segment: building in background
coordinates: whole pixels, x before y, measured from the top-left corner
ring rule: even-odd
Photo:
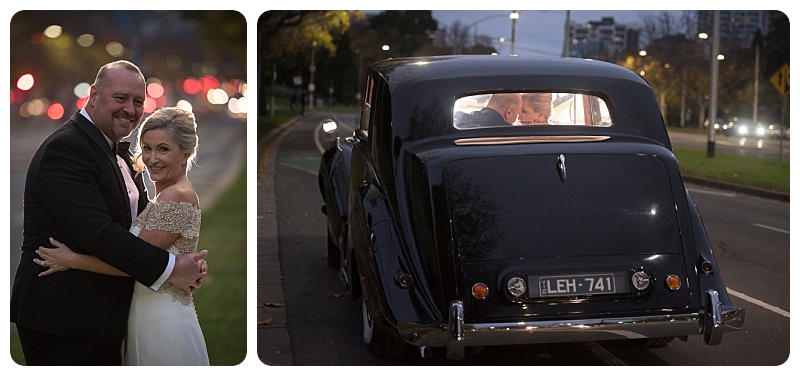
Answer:
[[[569,56],[610,61],[615,61],[627,54],[633,54],[638,48],[640,31],[623,24],[616,23],[613,17],[604,17],[599,21],[591,21],[584,23],[571,23],[570,31]]]
[[[720,45],[722,49],[729,50],[736,48],[750,48],[757,30],[761,30],[762,34],[767,34],[771,31],[770,29],[774,24],[773,20],[781,16],[781,12],[777,11],[759,10],[720,10]],[[697,13],[697,31],[710,33],[713,27],[713,10],[699,10]]]

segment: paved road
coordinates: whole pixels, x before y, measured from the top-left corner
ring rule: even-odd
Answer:
[[[790,159],[790,141],[769,138],[763,139],[731,136],[727,137],[721,134],[715,135],[715,152],[772,159],[788,162]],[[675,128],[668,128],[669,134],[672,144],[678,146],[700,148],[704,150],[707,148],[707,135],[698,133],[685,132]]]

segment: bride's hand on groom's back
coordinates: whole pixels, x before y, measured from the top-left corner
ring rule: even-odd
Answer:
[[[40,278],[57,272],[67,270],[72,268],[73,260],[76,254],[68,247],[62,243],[59,242],[51,237],[50,241],[54,248],[47,248],[41,245],[36,251],[36,253],[39,258],[34,258],[33,262],[47,269],[39,274]]]

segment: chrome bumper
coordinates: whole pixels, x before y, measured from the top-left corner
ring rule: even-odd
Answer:
[[[405,323],[398,326],[401,336],[412,345],[438,347],[446,347],[448,359],[464,359],[466,346],[503,345],[633,339],[702,334],[707,345],[720,344],[723,332],[738,330],[743,326],[745,315],[744,308],[721,305],[716,291],[710,289],[706,294],[706,308],[698,313],[673,315],[665,314],[648,316],[574,320],[530,321],[491,323],[465,323],[463,301],[451,301],[447,327]]]

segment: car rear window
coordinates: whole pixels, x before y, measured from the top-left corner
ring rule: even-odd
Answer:
[[[610,112],[604,100],[597,96],[586,94],[550,92],[504,92],[461,97],[455,102],[453,124],[458,129],[467,129],[503,126],[531,126],[554,125],[592,126],[608,127],[613,124]]]

